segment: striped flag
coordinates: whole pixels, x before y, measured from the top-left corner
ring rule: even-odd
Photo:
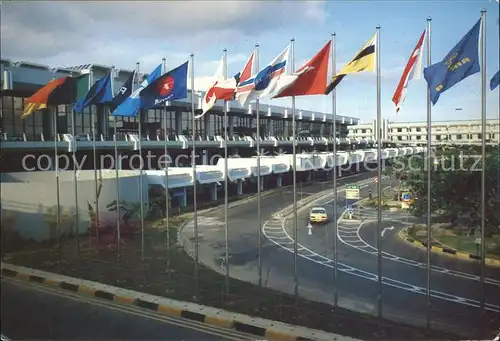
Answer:
[[[233,78],[225,79],[227,65],[226,56],[223,56],[220,63],[215,75],[213,83],[209,87],[206,91],[202,103],[202,114],[195,116],[195,119],[198,119],[202,117],[215,106],[217,100],[225,100],[229,101],[234,99],[236,88],[239,81],[240,74],[239,73],[232,77]]]
[[[375,71],[376,62],[376,41],[378,38],[376,33],[363,47],[348,64],[343,67],[333,78],[329,85],[327,87],[325,93],[327,95],[349,74],[367,71]]]
[[[392,100],[396,106],[396,112],[399,112],[401,106],[406,96],[407,87],[412,79],[420,79],[422,59],[422,53],[426,34],[426,30],[424,30],[408,61],[398,85],[396,89]]]
[[[25,100],[25,106],[21,118],[23,119],[29,116],[35,111],[58,105],[75,103],[78,99],[84,96],[88,89],[89,75],[87,74],[74,77],[67,76],[59,78],[51,81],[32,95],[32,96]]]

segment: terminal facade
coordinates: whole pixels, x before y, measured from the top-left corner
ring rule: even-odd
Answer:
[[[24,99],[49,82],[53,77],[72,76],[88,73],[92,70],[92,78],[96,81],[112,69],[106,66],[91,64],[68,68],[60,68],[52,69],[48,66],[31,63],[1,60],[2,84],[2,134],[4,139],[11,140],[21,139],[31,141],[40,141],[42,136],[50,136],[53,130],[52,117],[45,109],[21,122],[20,117],[24,104]],[[102,135],[105,140],[112,140],[114,124],[121,139],[127,134],[138,134],[138,121],[141,120],[143,136],[183,135],[192,136],[192,124],[190,98],[190,91],[186,100],[170,102],[166,109],[146,110],[138,117],[113,117],[109,115],[109,109],[95,108],[91,109],[96,122],[96,131],[98,136]],[[272,136],[279,137],[288,137],[292,135],[291,108],[260,104],[261,138]],[[229,134],[231,139],[247,136],[255,138],[256,131],[255,103],[244,109],[235,101],[228,102]],[[331,114],[308,111],[299,109],[295,110],[297,115],[297,135],[302,136],[333,137]],[[203,140],[224,135],[222,111],[222,102],[215,109],[202,119],[195,121],[195,136]],[[58,133],[62,134],[72,132],[72,105],[62,105],[57,108],[58,122]],[[91,133],[91,114],[88,109],[83,115],[75,115],[75,131],[77,135]],[[347,126],[359,123],[356,118],[338,114],[337,137],[347,137]],[[134,70],[117,70],[115,72],[114,88],[118,90]],[[195,92],[195,108],[198,109],[203,93]]]
[[[112,69],[108,66],[90,64],[67,68],[53,68],[33,63],[1,60],[2,83],[1,114],[1,134],[3,159],[2,172],[23,171],[20,167],[22,157],[27,153],[45,153],[54,147],[54,135],[58,141],[61,153],[68,152],[68,141],[73,141],[79,153],[91,153],[91,143],[92,121],[95,125],[97,154],[113,149],[115,137],[121,153],[134,153],[133,147],[138,140],[142,140],[142,151],[163,153],[164,139],[168,140],[169,154],[187,153],[194,142],[201,159],[210,159],[213,154],[220,154],[224,137],[223,103],[217,103],[213,110],[194,123],[195,141],[192,141],[193,123],[191,109],[190,92],[187,99],[167,103],[166,109],[146,110],[137,117],[112,117],[108,108],[94,106],[81,114],[73,114],[71,105],[61,105],[57,107],[38,111],[22,121],[21,117],[25,100],[54,77],[73,76],[91,72],[94,80],[101,78]],[[241,107],[238,102],[232,100],[228,104],[228,115],[229,153],[247,157],[256,155],[256,142],[259,138],[263,155],[273,155],[292,152],[292,129],[291,108],[264,104],[259,106],[260,122],[260,137],[257,137],[256,104],[252,103],[246,108]],[[296,112],[297,151],[331,151],[336,140],[339,150],[361,149],[372,146],[374,141],[370,139],[348,139],[348,126],[358,124],[357,118],[337,114],[337,133],[333,133],[332,114],[303,110],[299,108]],[[114,80],[114,90],[119,89],[134,70],[115,69]],[[195,92],[195,108],[199,109],[203,93]],[[93,163],[89,162],[84,169],[93,169]],[[139,120],[141,120],[141,133],[139,138]]]

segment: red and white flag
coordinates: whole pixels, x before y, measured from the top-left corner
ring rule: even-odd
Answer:
[[[410,81],[413,79],[420,79],[421,71],[422,58],[422,54],[426,33],[425,29],[419,40],[408,61],[403,73],[400,81],[397,87],[392,100],[396,106],[396,112],[399,112],[401,106],[404,101],[406,95],[406,91]]]
[[[324,94],[326,89],[328,66],[331,43],[329,40],[328,42],[317,54],[294,73],[290,75],[284,75],[279,81],[277,88],[278,89],[277,94],[272,98]]]
[[[214,77],[214,81],[212,83],[208,88],[205,93],[204,97],[202,101],[202,108],[203,112],[199,115],[195,116],[195,119],[201,118],[203,116],[214,107],[217,100],[233,100],[236,88],[238,81],[236,76],[225,80],[226,68],[226,61],[224,56],[221,61]]]

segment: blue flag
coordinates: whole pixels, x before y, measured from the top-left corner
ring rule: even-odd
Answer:
[[[188,62],[185,62],[184,64],[166,73],[151,83],[140,94],[143,109],[149,109],[161,106],[167,101],[186,98],[187,96],[187,80]]]
[[[479,72],[480,70],[478,50],[480,28],[481,26],[481,20],[479,20],[472,28],[447,55],[443,60],[424,69],[424,76],[428,84],[430,91],[430,97],[433,104],[436,104],[441,93],[442,93],[469,76]]]
[[[132,93],[133,84],[135,77],[136,73],[135,69],[126,81],[121,87],[113,99],[111,100],[109,104],[111,105],[113,111],[129,97]]]
[[[133,117],[137,116],[139,112],[142,108],[142,102],[140,96],[141,91],[154,81],[161,76],[162,68],[162,64],[157,66],[139,86],[136,90],[132,92],[130,96],[125,99],[112,113],[113,116],[124,116]]]
[[[500,69],[493,77],[490,82],[490,89],[493,90],[499,85],[500,81]]]
[[[111,84],[112,76],[110,71],[106,76],[102,78],[95,82],[95,83],[85,95],[85,96],[76,102],[73,109],[76,113],[83,113],[83,110],[87,107],[94,104],[102,104],[111,101],[113,97]]]

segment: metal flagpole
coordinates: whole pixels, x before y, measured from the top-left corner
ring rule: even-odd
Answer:
[[[169,159],[168,154],[168,146],[167,139],[168,135],[167,130],[167,105],[165,102],[164,113],[164,152],[165,164],[164,168],[165,172],[165,221],[166,245],[166,250],[167,254],[166,265],[166,270],[170,280],[170,242],[169,219],[170,198],[169,191],[168,168]],[[163,66],[163,72],[166,73],[166,69],[167,65],[166,62],[166,58],[162,58]]]
[[[481,185],[481,253],[480,288],[480,308],[484,310],[485,302],[485,292],[484,288],[485,270],[485,261],[486,245],[485,236],[486,192],[485,184],[486,178],[486,100],[486,9],[482,9],[481,12],[481,88],[481,105],[482,127],[481,131],[482,143],[482,162]]]
[[[114,142],[115,168],[116,190],[116,221],[117,227],[116,225],[117,231],[117,261],[121,260],[120,259],[121,243],[121,223],[120,200],[120,191],[119,172],[119,168],[121,168],[121,159],[119,158],[117,142],[117,123],[116,116],[113,117],[114,127],[114,134],[113,138]],[[111,78],[112,93],[114,96],[114,91],[115,69],[112,65],[112,80]],[[111,115],[111,109],[110,112]]]
[[[224,155],[225,159],[224,168],[225,179],[224,188],[224,212],[225,234],[225,283],[226,293],[229,293],[229,278],[230,273],[229,264],[229,234],[228,211],[228,150],[227,143],[229,139],[228,124],[228,117],[227,102],[225,99],[223,108],[224,114]],[[227,79],[227,49],[223,48],[223,75],[224,79]]]
[[[95,124],[96,124],[94,116],[92,110],[92,105],[89,105],[89,111],[91,118],[91,124],[92,142],[93,164],[94,171],[95,193],[95,202],[96,224],[96,237],[97,245],[99,245],[99,215],[98,194],[99,188],[98,181],[97,168],[96,145],[95,134],[96,136]],[[89,90],[93,83],[93,70],[91,67],[90,71],[89,84]]]
[[[198,289],[199,285],[199,276],[198,272],[199,258],[199,240],[198,229],[197,194],[197,183],[196,160],[196,151],[195,146],[196,136],[195,131],[196,121],[195,117],[194,92],[194,53],[190,53],[191,79],[191,104],[192,126],[192,166],[193,188],[193,207],[194,211],[193,216],[195,240],[195,267],[194,267],[196,286]]]
[[[431,139],[432,141],[431,124],[432,120],[431,112],[432,104],[431,106],[430,90],[427,86],[427,164],[427,235],[427,261],[426,265],[427,275],[427,286],[426,294],[427,302],[426,321],[426,325],[429,329],[430,325],[431,315],[430,311],[431,303],[431,273],[430,269],[431,257],[431,184]],[[431,19],[429,16],[427,19],[427,66],[431,66]]]
[[[298,297],[298,271],[297,267],[298,245],[298,226],[297,203],[297,191],[296,184],[297,180],[296,171],[297,163],[296,156],[296,129],[295,106],[295,96],[292,96],[292,139],[293,143],[292,145],[293,183],[293,206],[294,218],[293,218],[294,236],[294,292],[297,305]],[[291,68],[290,72],[294,73],[294,38],[290,38],[291,55],[290,62]]]
[[[144,235],[144,200],[143,195],[144,197],[143,178],[143,166],[144,168],[142,153],[142,110],[139,110],[138,117],[139,122],[138,123],[139,151],[138,149],[140,163],[139,166],[140,175],[139,173],[139,189],[140,211],[140,215],[141,237],[141,261],[144,261],[144,242],[145,244]],[[139,74],[139,62],[136,63],[137,69],[137,74]],[[138,85],[140,84],[140,80],[138,80]]]
[[[378,180],[377,184],[378,200],[378,209],[377,216],[378,220],[377,225],[377,258],[378,280],[378,293],[377,297],[378,311],[378,317],[382,317],[382,248],[381,241],[382,219],[382,162],[381,153],[382,149],[381,122],[381,79],[380,46],[380,25],[375,28],[377,33],[376,40],[376,73],[377,95],[377,133],[378,171]]]
[[[58,266],[60,266],[62,258],[62,251],[63,245],[62,241],[63,239],[63,235],[61,230],[60,207],[60,176],[59,171],[58,148],[58,137],[59,139],[57,122],[58,118],[58,110],[57,106],[53,108],[54,130],[54,152],[55,160],[54,164],[55,168],[56,186],[56,226],[58,238],[59,257]]]
[[[56,226],[58,242],[58,251],[59,255],[58,264],[59,268],[61,263],[62,257],[62,250],[63,246],[62,239],[61,223],[60,216],[60,182],[59,171],[58,148],[58,138],[59,136],[57,132],[58,130],[57,120],[58,118],[58,110],[57,106],[53,108],[53,117],[54,123],[53,127],[54,131],[53,133],[54,137],[54,154],[55,158],[54,163],[55,172],[56,188]],[[52,69],[53,75],[51,80],[56,80],[56,73],[55,69]]]
[[[77,268],[79,265],[80,244],[79,227],[80,223],[79,218],[79,212],[78,189],[77,173],[76,150],[76,144],[77,142],[75,138],[76,134],[76,114],[74,110],[72,110],[72,132],[74,143],[72,150],[73,166],[73,182],[74,190],[75,210],[75,214],[76,246]],[[88,84],[88,89],[90,89],[92,80],[92,68],[89,73]]]
[[[256,162],[257,166],[257,218],[258,240],[258,276],[259,286],[262,286],[262,230],[261,203],[261,161],[260,157],[261,152],[260,147],[260,101],[258,97],[256,100],[256,125],[257,123],[256,132],[256,142],[257,158]],[[255,74],[259,72],[259,45],[258,42],[255,46]]]
[[[336,124],[336,90],[335,87],[332,91],[332,104],[333,126],[334,141],[333,144],[333,158],[334,162],[333,175],[333,191],[334,199],[333,222],[334,226],[333,231],[334,256],[333,254],[334,262],[334,275],[333,279],[334,301],[334,307],[338,306],[337,276],[338,249],[337,238],[338,231],[337,220],[337,211],[338,207],[337,202],[338,198],[337,191],[337,169],[336,158],[337,148],[336,141],[337,143]],[[332,48],[332,59],[331,63],[332,71],[332,80],[336,73],[336,64],[335,43],[336,33],[331,34]]]

